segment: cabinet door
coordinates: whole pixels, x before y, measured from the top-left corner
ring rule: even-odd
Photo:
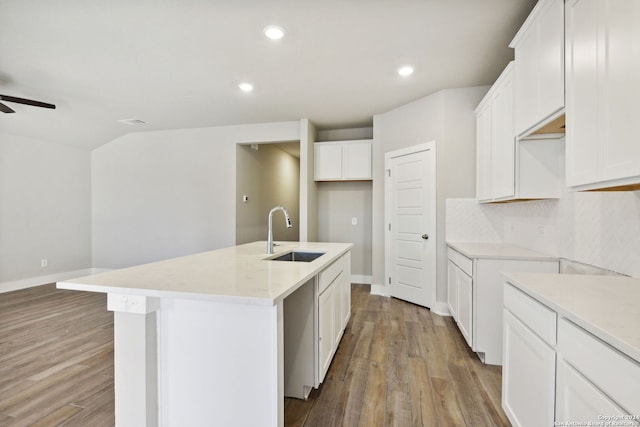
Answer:
[[[516,112],[515,120],[516,124],[516,134],[521,134],[535,123],[537,115],[538,105],[539,84],[538,71],[538,41],[537,26],[532,26],[528,30],[518,44],[515,50],[516,97],[516,104],[515,108]]]
[[[473,348],[473,282],[471,277],[470,277],[460,270],[457,271],[458,295],[458,326],[468,345]]]
[[[334,343],[333,344],[333,352],[335,353],[341,339],[343,330],[342,325],[343,321],[342,312],[342,304],[344,289],[344,273],[342,271],[331,286],[333,289],[333,330],[332,334]]]
[[[640,106],[637,101],[640,94],[640,17],[640,2],[633,0],[606,1],[602,0],[571,0],[566,3],[567,61],[567,156],[566,181],[569,186],[585,186],[589,189],[640,183],[640,146],[637,142],[635,121],[640,114]],[[617,183],[611,180],[625,180]]]
[[[342,179],[342,144],[315,144],[314,147],[315,162],[314,173],[315,180],[319,181],[326,180],[338,180]]]
[[[506,414],[513,426],[534,427],[554,425],[555,382],[555,351],[545,343],[509,311],[504,309],[503,340],[502,405]]]
[[[603,415],[610,416],[623,415],[626,413],[613,402],[601,391],[578,372],[563,360],[559,358],[557,370],[556,415],[555,419],[558,424],[572,422],[593,423],[593,425],[598,425],[605,421],[601,418]],[[635,425],[632,420],[623,420],[631,425]]]
[[[368,179],[372,179],[371,166],[371,149],[372,147],[370,142],[354,142],[352,143],[345,143],[343,146],[342,158],[343,164],[342,175],[343,179],[354,179],[352,180]]]
[[[564,0],[551,0],[549,6],[541,14],[538,27],[538,75],[539,83],[538,87],[539,93],[537,120],[542,120],[565,106],[564,94],[565,89],[564,46],[565,41],[564,36]]]
[[[458,312],[458,295],[457,268],[454,263],[449,260],[448,263],[448,267],[447,288],[448,292],[447,301],[449,310],[453,318],[457,321],[458,319],[457,310]]]
[[[511,198],[515,196],[515,146],[514,123],[514,88],[512,71],[507,71],[499,85],[492,99],[492,141],[490,174],[492,174],[491,179],[492,199],[498,199]]]
[[[351,257],[349,252],[343,256],[343,261],[344,265],[343,270],[343,274],[342,293],[343,297],[341,305],[342,313],[342,327],[343,331],[346,327],[351,313]]]
[[[566,5],[567,69],[567,97],[566,120],[567,131],[566,140],[566,182],[569,187],[600,181],[601,177],[598,164],[600,156],[598,138],[599,105],[598,100],[598,42],[599,0],[568,0]]]
[[[476,156],[477,160],[476,169],[476,197],[478,201],[486,201],[491,200],[492,196],[491,191],[491,160],[492,156],[491,152],[492,140],[492,113],[491,102],[487,102],[483,108],[476,113]]]
[[[319,381],[322,382],[330,365],[333,356],[334,342],[333,336],[334,326],[334,286],[330,285],[323,293],[319,295],[318,302],[319,328],[319,360],[320,364]]]
[[[603,1],[603,11],[599,15],[605,22],[605,31],[601,36],[604,46],[602,58],[605,62],[599,75],[604,82],[601,99],[603,135],[601,142],[603,146],[603,176],[605,180],[632,177],[640,175],[640,146],[637,135],[637,122],[640,115],[640,46],[640,0],[616,0],[614,1]]]
[[[532,13],[532,20],[525,23],[522,34],[515,46],[516,80],[516,134],[520,135],[529,129],[534,127],[564,107],[564,0],[541,0]]]

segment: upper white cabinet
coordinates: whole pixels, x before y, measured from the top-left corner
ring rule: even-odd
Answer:
[[[479,202],[502,200],[513,198],[515,194],[515,144],[513,122],[514,91],[513,82],[513,62],[511,62],[503,72],[476,109],[477,137],[477,181],[476,196]]]
[[[315,181],[365,180],[372,180],[372,174],[371,164],[372,140],[356,140],[352,141],[321,142],[314,144],[315,156],[315,164],[314,173]]]
[[[576,190],[587,190],[619,187],[636,189],[640,183],[640,145],[637,141],[636,123],[640,114],[640,0],[567,0],[566,5],[566,60],[567,106],[566,110],[567,126],[567,151],[566,184]]]
[[[479,203],[500,202],[521,199],[528,200],[533,199],[558,198],[561,191],[564,156],[564,134],[558,134],[557,123],[552,123],[537,131],[542,133],[516,139],[514,128],[514,86],[515,70],[513,62],[508,65],[476,109],[476,144],[477,154],[476,198]]]
[[[528,133],[544,123],[550,117],[561,111],[564,107],[564,0],[539,0],[535,7],[509,46],[515,49],[515,134],[520,135]]]

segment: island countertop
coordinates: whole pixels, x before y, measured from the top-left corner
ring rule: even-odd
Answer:
[[[136,266],[78,278],[57,283],[58,288],[64,289],[155,297],[171,297],[267,305],[275,305],[353,247],[352,243],[284,242],[275,247],[273,256],[266,253],[267,242],[260,241]],[[272,261],[268,259],[293,250],[317,252],[325,252],[325,254],[310,262],[292,262]]]

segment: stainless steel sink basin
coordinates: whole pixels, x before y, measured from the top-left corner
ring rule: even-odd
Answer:
[[[324,252],[313,252],[295,251],[291,251],[293,252],[286,253],[277,257],[268,260],[275,261],[280,261],[303,262],[310,262],[325,254]]]

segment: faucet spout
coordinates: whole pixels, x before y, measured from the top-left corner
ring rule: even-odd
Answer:
[[[267,254],[274,254],[274,247],[272,225],[272,221],[273,213],[279,210],[282,211],[285,217],[285,221],[287,228],[291,228],[292,224],[289,216],[287,212],[284,207],[280,206],[276,206],[270,210],[268,218],[268,229],[267,250]]]

